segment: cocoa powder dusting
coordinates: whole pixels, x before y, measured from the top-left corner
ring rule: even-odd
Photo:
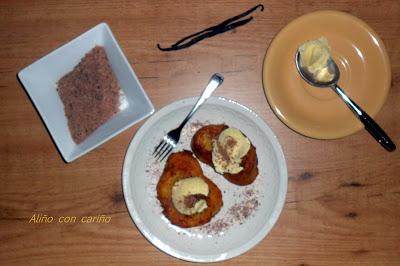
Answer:
[[[230,137],[228,137],[226,145],[228,145],[225,147],[232,149],[237,143],[237,142],[234,138]]]
[[[228,213],[234,217],[237,221],[241,221],[249,217],[252,213],[259,205],[259,203],[257,199],[253,198],[251,199],[246,200],[246,201],[241,203],[235,204],[230,208],[229,207]]]
[[[231,161],[231,157],[229,154],[229,153],[237,143],[237,141],[233,138],[229,136],[226,141],[225,145],[223,145],[217,140],[216,139],[216,144],[218,148],[218,152],[221,156],[222,161],[226,162],[228,165]]]
[[[184,198],[184,204],[186,208],[193,208],[196,203],[200,200],[203,199],[207,199],[207,196],[206,196],[202,194],[192,194],[194,195],[189,195]]]
[[[220,235],[236,224],[242,224],[253,215],[260,205],[258,198],[258,191],[253,188],[247,189],[239,193],[235,193],[233,196],[239,200],[231,206],[223,217],[214,221],[213,220],[208,224],[204,226],[204,232],[208,234],[216,235]]]
[[[230,225],[226,219],[221,219],[223,218],[216,220],[209,223],[204,226],[204,230],[208,235],[213,234],[218,234],[225,231]]]

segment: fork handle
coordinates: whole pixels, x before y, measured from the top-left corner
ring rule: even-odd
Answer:
[[[223,80],[223,76],[217,73],[215,73],[211,78],[206,87],[199,98],[196,103],[191,110],[184,120],[182,122],[179,127],[179,128],[183,128],[184,126],[198,109],[205,101],[205,100],[209,98],[214,91],[216,89],[222,84]]]

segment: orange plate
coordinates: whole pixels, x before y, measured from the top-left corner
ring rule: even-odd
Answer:
[[[317,11],[300,17],[294,20],[281,30],[271,43],[264,60],[263,71],[263,82],[265,94],[270,105],[277,116],[289,127],[303,135],[319,139],[333,139],[348,136],[364,127],[336,94],[330,88],[316,88],[309,85],[297,73],[294,61],[295,53],[298,47],[306,41],[325,36],[328,40],[332,49],[332,57],[338,65],[341,73],[340,79],[338,83],[347,93],[350,97],[372,117],[376,115],[384,103],[390,87],[391,76],[389,59],[383,43],[376,33],[363,21],[346,13],[335,11]]]

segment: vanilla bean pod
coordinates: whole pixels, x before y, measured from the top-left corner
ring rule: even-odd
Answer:
[[[198,32],[183,38],[174,44],[170,47],[162,48],[158,43],[157,46],[161,51],[172,51],[187,48],[204,39],[209,38],[227,31],[234,29],[238,27],[246,24],[254,18],[252,17],[238,21],[236,21],[248,15],[260,7],[262,12],[264,10],[264,6],[260,4],[238,15],[228,19],[214,26],[210,27]]]

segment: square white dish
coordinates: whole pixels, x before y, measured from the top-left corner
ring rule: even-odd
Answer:
[[[64,160],[70,162],[87,153],[141,120],[149,116],[154,112],[154,108],[129,63],[118,44],[109,27],[106,23],[101,23],[28,66],[18,73],[18,77],[39,113]],[[117,78],[121,90],[120,111],[107,121],[79,144],[74,143],[68,127],[68,122],[64,110],[64,106],[57,92],[57,83],[59,79],[72,70],[89,51],[97,45],[103,46],[105,50],[110,64]]]

